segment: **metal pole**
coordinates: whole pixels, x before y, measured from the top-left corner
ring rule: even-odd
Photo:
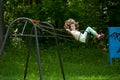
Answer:
[[[1,57],[3,52],[6,41],[10,30],[10,26],[11,27],[13,23],[11,23],[9,27],[8,25],[8,28],[3,41],[0,52],[0,57]]]
[[[39,74],[40,77],[40,80],[42,80],[42,70],[40,57],[39,45],[38,40],[37,29],[35,23],[34,25],[34,29],[36,42],[37,53],[38,61],[38,66],[40,76]]]
[[[28,68],[29,57],[30,57],[30,47],[31,45],[29,46],[29,48],[28,48],[27,58],[26,58],[26,66],[25,66],[25,71],[24,71],[24,80],[26,80],[27,70]],[[30,41],[31,42],[31,41]],[[31,44],[31,43],[30,44]]]
[[[40,76],[40,80],[42,80],[42,70],[40,58],[40,54],[39,47],[38,38],[36,26],[29,18],[21,17],[23,18],[19,18],[13,21],[8,27],[7,31],[5,35],[5,37],[3,41],[2,46],[0,50],[0,58],[4,49],[5,44],[9,33],[10,29],[15,22],[21,20],[26,20],[30,21],[33,25],[35,34],[36,44],[37,51],[38,61],[38,67]],[[24,76],[24,80],[26,79],[27,70],[29,58],[30,52],[29,54],[30,49],[29,51],[30,47],[29,46],[28,53],[26,62],[26,66]]]
[[[63,67],[62,60],[59,47],[58,44],[57,36],[56,35],[55,30],[53,26],[47,22],[41,22],[41,23],[49,25],[53,30],[54,34],[53,35],[55,39],[57,50],[59,59],[61,70],[63,78],[63,80],[65,80],[64,68]]]
[[[26,20],[24,27],[23,27],[21,35],[23,35],[25,28],[27,24],[27,22]]]
[[[26,78],[28,66],[29,59],[30,55],[31,43],[31,37],[32,39],[31,35],[30,38],[28,46],[28,52],[26,60],[26,64],[24,74],[24,80],[26,80]],[[32,27],[31,34],[32,34],[33,29]]]
[[[60,52],[59,46],[58,45],[58,41],[56,35],[54,35],[55,37],[55,39],[57,50],[60,63],[61,71],[63,76],[63,80],[65,80],[65,76],[63,66],[61,57]],[[54,32],[55,34],[55,29]]]

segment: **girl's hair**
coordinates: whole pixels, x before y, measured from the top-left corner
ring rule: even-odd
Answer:
[[[77,23],[74,19],[69,18],[71,19],[66,20],[64,26],[65,29],[70,29],[71,31],[71,24],[75,24],[76,29],[78,29],[79,23],[78,25],[78,21]]]

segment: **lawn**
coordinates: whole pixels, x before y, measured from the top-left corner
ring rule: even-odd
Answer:
[[[113,63],[111,66],[109,63],[109,56],[107,51],[102,51],[102,49],[98,48],[87,48],[83,45],[75,45],[75,46],[68,44],[60,44],[59,47],[60,47],[60,51],[62,58],[65,75],[66,80],[120,80],[120,64],[119,59],[113,59]],[[24,71],[26,58],[27,48],[18,49],[12,48],[11,49],[10,45],[5,48],[5,49],[1,59],[0,60],[0,80],[23,80],[24,75]],[[42,70],[43,80],[63,80],[62,73],[61,75],[61,70],[57,53],[56,46],[52,45],[54,46],[41,47],[43,46],[41,44],[40,48],[41,62],[42,66]],[[28,68],[26,80],[39,80],[39,76],[37,60],[36,52],[35,49],[37,48],[32,47],[30,55],[29,63]]]

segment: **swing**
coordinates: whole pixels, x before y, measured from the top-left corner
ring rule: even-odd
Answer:
[[[61,38],[62,39],[66,37],[69,38],[71,38],[71,36],[58,34],[57,35],[56,31],[61,31],[61,30],[65,32],[64,30],[60,29],[55,29],[50,23],[43,21],[42,23],[42,21],[30,19],[25,17],[20,17],[22,18],[17,18],[16,20],[12,21],[10,25],[8,27],[7,31],[5,35],[5,38],[4,38],[0,52],[0,56],[1,58],[5,45],[6,41],[9,35],[10,36],[20,36],[24,37],[25,36],[30,38],[29,42],[28,51],[27,57],[26,60],[26,64],[24,74],[24,80],[26,80],[27,71],[29,59],[31,46],[31,37],[35,37],[36,42],[36,46],[37,50],[36,48],[38,60],[38,65],[40,80],[44,79],[42,77],[42,70],[40,58],[42,57],[40,57],[40,53],[39,46],[38,37],[44,37],[42,36],[40,36],[38,35],[38,31],[37,30],[39,29],[44,31],[52,35],[53,36],[49,36],[50,37],[56,38],[55,39],[55,41],[58,54],[60,65],[63,78],[63,80],[65,80],[65,76],[63,66],[61,57],[59,48],[58,43],[58,38]],[[17,32],[20,32],[17,34],[12,34],[12,32],[14,32],[11,27],[16,26],[16,28],[20,27],[20,21],[24,21],[21,23],[24,23],[23,29]],[[33,27],[29,27],[30,30],[27,32],[26,29],[28,27],[25,27],[29,24],[30,26],[34,26]],[[16,24],[18,21],[19,25],[17,27]],[[32,33],[33,31],[34,29],[34,34]],[[49,37],[48,36],[44,36],[45,37]],[[47,30],[48,29],[50,30]]]

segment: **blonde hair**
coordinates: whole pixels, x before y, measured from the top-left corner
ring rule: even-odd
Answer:
[[[65,29],[70,29],[71,31],[71,24],[75,24],[76,29],[78,29],[78,25],[79,27],[78,22],[77,23],[74,19],[70,18],[71,19],[66,20],[64,26]]]

